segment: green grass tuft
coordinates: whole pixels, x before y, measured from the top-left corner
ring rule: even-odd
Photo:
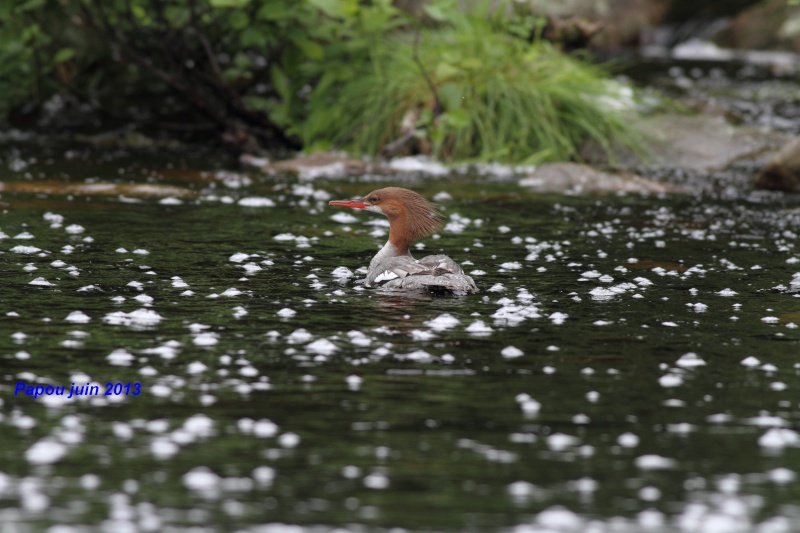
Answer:
[[[374,46],[368,66],[344,85],[330,104],[312,113],[303,134],[306,146],[337,146],[362,154],[379,155],[385,146],[403,135],[402,122],[414,117],[416,149],[445,161],[478,159],[520,163],[580,159],[580,147],[590,139],[609,152],[612,143],[637,148],[639,137],[629,124],[631,91],[610,80],[605,69],[571,58],[544,41],[528,42],[512,35],[483,13],[462,14],[448,27],[422,30],[419,35],[396,35],[388,37]],[[438,116],[433,110],[437,98],[443,110]]]

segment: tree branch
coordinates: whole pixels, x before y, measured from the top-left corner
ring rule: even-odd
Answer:
[[[418,50],[421,33],[418,27],[415,32],[414,43],[412,55],[412,59],[419,69],[434,99],[434,105],[432,111],[433,115],[432,120],[439,116],[444,110],[443,106],[439,97],[436,87],[427,72],[419,57]]]
[[[401,136],[398,138],[384,145],[382,152],[385,157],[390,157],[400,152],[409,146],[416,137],[416,121],[419,117],[419,111],[413,109],[406,112],[401,125]],[[429,123],[431,123],[444,112],[444,107],[441,102],[435,85],[427,72],[419,57],[418,50],[421,33],[418,27],[415,32],[414,41],[412,51],[412,59],[417,66],[425,82],[433,97],[433,106],[431,112],[431,118]]]
[[[196,0],[189,0],[191,24],[195,34],[205,54],[205,58],[211,70],[211,76],[203,76],[209,84],[220,93],[221,97],[228,102],[239,117],[251,124],[264,128],[280,139],[283,143],[296,148],[300,147],[296,142],[286,137],[282,130],[269,121],[263,114],[250,108],[237,91],[225,80],[224,75],[208,38],[198,21]]]
[[[176,69],[177,74],[170,73],[162,69],[143,53],[139,51],[128,36],[123,33],[120,29],[112,24],[102,5],[102,0],[91,0],[95,12],[99,14],[99,23],[83,1],[81,6],[88,23],[97,31],[106,36],[108,40],[117,44],[124,55],[131,61],[145,69],[181,95],[196,109],[208,117],[223,130],[223,140],[232,145],[249,150],[257,150],[257,143],[252,136],[256,131],[231,117],[215,106],[210,99],[196,90],[194,85],[186,75],[185,67],[181,66]],[[273,133],[282,141],[291,146],[291,140],[285,137],[281,131],[274,127]]]

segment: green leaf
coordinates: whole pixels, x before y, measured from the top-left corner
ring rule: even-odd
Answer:
[[[165,8],[165,15],[171,26],[177,28],[183,27],[189,22],[191,15],[190,10],[180,6],[170,6]]]
[[[457,108],[455,109],[449,110],[442,114],[442,118],[447,124],[449,126],[456,129],[467,128],[471,123],[471,118],[469,112],[464,109]]]
[[[484,62],[477,58],[466,57],[459,63],[459,67],[464,70],[479,70],[484,68]]]
[[[62,48],[54,55],[53,59],[53,63],[56,64],[62,63],[71,59],[74,57],[75,53],[74,49],[70,48]]]
[[[425,108],[420,111],[419,117],[415,124],[420,127],[423,127],[428,124],[432,122],[433,118],[433,115],[430,108]]]
[[[245,103],[251,108],[260,111],[268,111],[272,108],[271,102],[267,99],[263,97],[251,95],[244,98]]]
[[[291,85],[290,80],[278,65],[274,64],[271,69],[271,76],[273,85],[278,94],[285,102],[289,102],[292,98]]]
[[[142,22],[145,26],[151,20],[146,9],[142,5],[138,4],[134,4],[131,9],[131,11],[136,19]]]
[[[381,35],[385,35],[393,29],[398,26],[406,23],[401,12],[390,3],[381,2],[377,2],[369,7],[362,7],[359,22],[361,28],[366,32],[380,33]]]
[[[45,0],[28,0],[16,6],[16,11],[20,12],[39,9],[45,4]]]
[[[225,80],[229,82],[233,82],[247,77],[248,73],[247,71],[237,67],[231,67],[223,70],[222,75]]]
[[[424,12],[431,18],[438,22],[446,22],[454,16],[458,11],[451,0],[438,0],[437,1],[433,1],[423,7]]]
[[[441,62],[436,65],[435,72],[435,78],[441,82],[442,81],[447,80],[451,78],[456,78],[461,73],[460,69],[447,62]]]
[[[210,6],[217,8],[234,8],[246,6],[250,3],[250,0],[209,0]]]
[[[235,30],[240,31],[247,27],[250,23],[250,19],[248,15],[245,11],[241,10],[234,10],[230,15],[228,20],[231,28]]]
[[[454,83],[445,83],[438,88],[437,93],[440,100],[446,110],[451,111],[460,108],[464,102],[464,90],[462,85]]]
[[[239,52],[235,55],[233,59],[233,64],[234,62],[235,67],[244,70],[248,70],[252,68],[252,59],[247,54]]]
[[[328,92],[337,80],[339,74],[336,69],[326,69],[318,81],[313,93],[315,100],[320,101],[325,101]]]
[[[350,0],[306,0],[309,4],[332,18],[346,18],[354,14],[358,11],[358,2]]]
[[[324,48],[316,42],[307,39],[299,38],[292,38],[292,42],[310,59],[315,60],[323,60],[325,53]]]
[[[294,16],[298,11],[297,9],[292,7],[288,2],[280,1],[274,1],[265,3],[258,11],[257,15],[258,19],[276,21],[289,19]]]
[[[261,31],[251,26],[249,26],[242,31],[240,35],[240,43],[243,47],[248,48],[256,47],[257,48],[262,48],[267,46],[267,36]]]

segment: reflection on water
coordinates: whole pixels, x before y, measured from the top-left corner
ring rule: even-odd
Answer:
[[[3,276],[0,349],[3,358],[0,489],[3,523],[31,529],[56,525],[158,531],[171,527],[283,531],[277,524],[457,530],[600,531],[791,531],[800,527],[797,476],[800,442],[796,428],[800,257],[797,232],[800,216],[796,199],[632,198],[535,197],[507,182],[476,179],[406,184],[432,198],[438,192],[451,223],[438,239],[425,240],[425,253],[446,252],[472,272],[482,292],[464,299],[401,295],[365,290],[347,272],[364,266],[386,238],[370,216],[336,221],[326,200],[343,194],[340,182],[322,179],[300,185],[286,178],[209,176],[192,183],[189,171],[174,170],[163,186],[192,187],[191,196],[137,194],[130,177],[108,172],[100,181],[125,183],[124,193],[89,195],[73,184],[68,196],[22,187],[5,189],[0,223]],[[27,396],[16,384],[44,387],[99,386],[99,394]]]

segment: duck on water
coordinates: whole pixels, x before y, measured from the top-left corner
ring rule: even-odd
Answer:
[[[412,242],[437,232],[442,226],[442,216],[427,200],[417,193],[408,189],[396,187],[387,187],[373,191],[361,198],[329,201],[330,205],[370,211],[384,215],[388,218],[390,225],[388,241],[371,261],[365,282],[365,286],[410,291],[423,290],[439,294],[466,294],[479,292],[471,276],[466,275],[456,261],[445,255],[430,255],[416,261],[409,252],[409,246]]]

